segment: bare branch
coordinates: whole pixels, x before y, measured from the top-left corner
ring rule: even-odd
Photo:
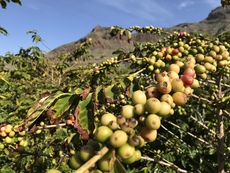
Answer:
[[[172,168],[177,171],[182,173],[186,173],[189,171],[180,168],[173,163],[172,163],[168,161],[167,162],[161,161],[156,160],[147,156],[142,156],[141,159],[146,160],[153,162],[159,163],[160,164],[164,166],[166,166]]]
[[[171,131],[161,124],[161,127],[173,136],[179,140],[181,140],[179,141],[188,146],[190,146],[185,142],[181,139],[181,138],[176,135]]]
[[[229,116],[230,119],[230,112],[226,111],[228,110],[223,110],[224,113]]]
[[[189,135],[203,143],[206,143],[204,144],[209,145],[209,143],[198,137],[191,133],[184,130],[177,125],[173,123],[170,121],[165,120],[166,122],[172,125],[177,128],[182,130]]]
[[[62,123],[60,124],[49,125],[41,126],[37,126],[36,129],[45,129],[54,128],[66,126],[66,123]]]
[[[194,94],[192,94],[192,97],[194,97],[201,100],[206,102],[210,104],[213,104],[213,102],[205,98],[198,96]]]
[[[200,121],[196,119],[196,118],[191,115],[190,114],[190,118],[200,125],[205,129],[212,133],[212,134],[216,136],[216,133],[212,130],[209,128],[204,124]],[[195,111],[196,111],[196,110],[195,109]]]
[[[223,83],[219,82],[220,86],[224,86],[225,87],[230,88],[230,85]],[[216,82],[212,80],[208,80],[206,81],[205,82],[216,84]]]
[[[170,143],[169,145],[171,145],[174,149],[175,147],[175,143],[174,143],[170,140],[162,135],[158,133],[157,135],[162,138],[166,140],[166,141]],[[175,148],[178,149],[182,154],[184,152],[181,148],[177,147]]]

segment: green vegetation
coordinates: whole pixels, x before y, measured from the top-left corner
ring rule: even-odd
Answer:
[[[138,33],[166,35],[162,39],[156,42],[137,42],[131,51],[115,51],[114,56],[96,62],[86,63],[94,60],[88,49],[93,43],[93,39],[86,39],[74,52],[58,54],[55,61],[45,56],[38,47],[30,47],[26,49],[20,49],[18,54],[10,54],[0,57],[0,172],[51,172],[79,173],[92,172],[109,172],[120,173],[131,172],[135,173],[170,172],[216,172],[223,173],[230,170],[229,128],[230,105],[230,83],[229,79],[230,71],[230,45],[227,33],[215,38],[196,33],[177,32],[171,33],[151,26],[143,27],[135,26],[128,29],[117,27],[110,27],[111,37],[120,36],[130,41],[133,32]],[[33,42],[43,42],[36,31],[29,31],[32,35]]]

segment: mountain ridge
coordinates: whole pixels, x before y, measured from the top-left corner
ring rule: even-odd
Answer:
[[[117,35],[118,36],[110,36],[110,27],[103,27],[99,25],[94,27],[91,32],[87,35],[76,41],[64,44],[54,49],[47,53],[47,56],[53,59],[60,53],[70,53],[74,51],[83,42],[88,38],[92,38],[93,42],[92,46],[89,47],[89,52],[94,58],[99,59],[103,56],[104,57],[112,57],[112,52],[119,49],[123,49],[125,51],[129,51],[133,49],[133,42],[153,42],[157,41],[159,37],[156,35],[151,35],[142,33],[132,34],[132,39],[130,43],[127,40],[127,38],[121,38]],[[220,34],[226,31],[230,31],[230,9],[219,6],[210,12],[206,18],[198,22],[190,23],[181,23],[177,25],[167,28],[161,28],[166,32],[172,32],[176,31],[178,32],[182,31],[189,32],[195,32],[212,35],[216,37]]]

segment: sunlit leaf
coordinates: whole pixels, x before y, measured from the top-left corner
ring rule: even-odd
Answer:
[[[105,95],[107,99],[113,100],[114,99],[114,95],[115,93],[114,92],[116,91],[112,90],[116,87],[114,85],[111,85],[107,86],[105,89],[104,87],[105,93]]]
[[[84,91],[80,88],[78,88],[75,90],[75,94],[79,95],[80,94]]]
[[[95,95],[95,100],[97,104],[103,103],[104,99],[105,99],[105,95],[103,93],[103,87],[102,86],[98,86],[95,90],[94,97]]]
[[[71,135],[66,138],[68,139],[66,139],[68,144],[69,144],[76,134],[77,133],[72,133]]]
[[[92,133],[93,127],[94,129],[94,124],[92,110],[93,107],[92,102],[92,93],[89,93],[86,99],[81,101],[80,100],[76,109],[77,109],[75,116],[77,120],[75,123],[75,128],[77,128],[79,133],[82,135],[82,138],[87,138],[87,137],[91,131]]]
[[[42,99],[37,103],[30,109],[29,110],[27,114],[28,115],[26,119],[23,122],[23,123],[27,129],[32,123],[34,123],[37,119],[37,118],[53,104],[55,100],[63,96],[73,95],[70,93],[57,92],[57,93],[53,94],[55,95],[48,96]]]
[[[76,97],[76,95],[67,95],[60,97],[57,101],[52,109],[55,111],[55,114],[53,118],[57,118],[61,116],[69,109]]]

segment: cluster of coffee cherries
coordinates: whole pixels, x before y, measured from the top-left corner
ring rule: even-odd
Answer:
[[[4,124],[0,125],[0,135],[2,138],[0,140],[3,140],[0,143],[0,150],[2,150],[8,146],[11,145],[15,147],[17,149],[19,147],[27,147],[29,143],[29,141],[24,138],[26,131],[19,131],[18,129],[18,125],[14,126],[10,124]]]

